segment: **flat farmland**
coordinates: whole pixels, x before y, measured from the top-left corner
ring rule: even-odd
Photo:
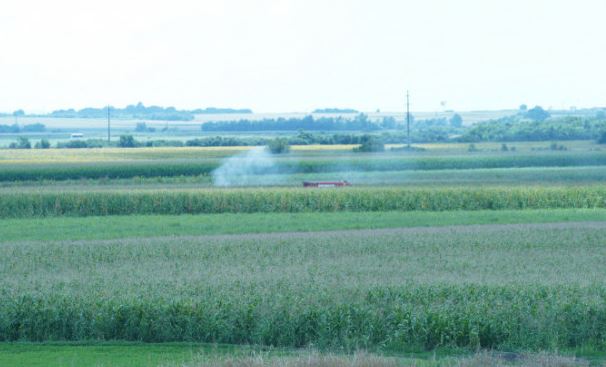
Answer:
[[[434,144],[418,152],[353,153],[350,146],[297,146],[287,155],[261,156],[262,166],[255,163],[257,148],[169,148],[0,151],[0,364],[64,366],[67,361],[78,366],[297,366],[312,359],[316,365],[437,366],[529,365],[596,365],[602,362],[606,345],[606,274],[602,265],[606,259],[606,155],[595,143],[567,142],[568,151],[546,151],[544,143],[507,143],[517,147],[516,152],[501,152],[499,143],[478,144],[479,152],[467,152],[467,144]],[[304,189],[300,183],[310,180],[346,180],[354,186],[332,189]],[[216,173],[228,165],[231,185],[217,186]],[[36,364],[40,357],[49,364]]]
[[[146,238],[142,239],[33,242],[13,242],[0,245],[2,274],[0,336],[4,340],[140,340],[150,342],[186,341],[302,347],[312,343],[320,348],[371,349],[382,348],[390,350],[429,349],[440,346],[541,349],[589,346],[601,347],[605,339],[606,288],[604,281],[606,222],[452,226],[433,228],[384,229],[319,232]]]

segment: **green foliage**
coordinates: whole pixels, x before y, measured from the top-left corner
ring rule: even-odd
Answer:
[[[179,140],[169,140],[159,139],[161,140],[156,140],[146,141],[144,145],[146,146],[144,147],[182,147],[186,145],[181,141]]]
[[[23,137],[19,137],[16,143],[11,143],[9,146],[9,148],[14,149],[31,149],[31,144],[29,140],[27,138]]]
[[[515,116],[511,116],[504,118],[478,123],[474,125],[462,134],[458,140],[466,142],[495,141],[538,141],[561,140],[592,140],[597,138],[601,132],[606,129],[606,120],[602,120],[593,118],[571,117],[555,118],[542,122],[528,120]]]
[[[202,352],[211,353],[210,347],[207,352],[203,346],[187,343],[148,344],[128,342],[120,343],[114,342],[52,343],[0,343],[0,366],[27,367],[112,367],[143,367],[180,366],[184,363],[191,361],[196,354]]]
[[[456,128],[458,128],[462,127],[463,123],[463,121],[462,117],[458,114],[454,114],[450,119],[449,121],[450,125]]]
[[[600,137],[599,137],[597,142],[599,143],[597,144],[606,144],[606,131],[605,131],[601,133]]]
[[[0,230],[3,242],[77,240],[96,240],[181,236],[293,232],[305,232],[334,230],[425,227],[440,227],[456,225],[509,224],[524,223],[549,223],[603,221],[606,216],[606,209],[537,209],[533,210],[522,210],[430,211],[385,211],[363,212],[344,211],[338,212],[262,213],[234,213],[187,215],[143,215],[115,216],[22,218],[4,219],[0,220]]]
[[[50,142],[46,139],[41,139],[40,141],[35,144],[35,148],[38,149],[49,149],[50,147]]]
[[[347,119],[340,116],[336,117],[321,117],[317,118],[310,115],[300,118],[283,118],[273,119],[251,120],[243,119],[235,121],[229,121],[207,122],[201,125],[202,131],[295,131],[299,130],[322,131],[347,130],[359,130],[363,131],[378,130],[381,128],[379,124],[370,120],[366,114],[358,114],[352,119]]]
[[[534,121],[540,122],[544,121],[550,117],[550,114],[541,107],[540,106],[536,106],[533,108],[528,110],[525,114],[526,117]]]
[[[46,341],[124,340],[150,342],[188,341],[285,347],[308,347],[346,351],[379,348],[392,351],[431,350],[437,347],[513,349],[517,350],[602,348],[606,331],[606,287],[598,280],[606,277],[601,255],[606,226],[597,223],[563,224],[385,230],[318,233],[141,239],[102,241],[26,242],[4,243],[0,248],[0,341]]]
[[[146,191],[114,192],[110,191],[72,192],[26,192],[6,193],[0,197],[0,217],[85,216],[149,214],[244,213],[262,212],[363,211],[389,211],[393,210],[408,211],[424,210],[437,211],[452,210],[578,208],[606,208],[606,188],[595,187],[501,188],[437,188],[433,189],[395,188],[375,188],[369,187],[333,190],[285,189],[214,189],[190,191]]]
[[[71,140],[66,142],[57,144],[57,148],[66,148],[75,149],[84,148],[88,148],[88,144],[86,141],[82,140]]]
[[[361,142],[360,146],[353,149],[354,152],[381,152],[385,150],[384,142],[378,137],[371,135],[365,135],[361,137]]]
[[[46,131],[45,125],[38,123],[33,124],[23,125],[21,128],[18,124],[8,125],[0,125],[0,133],[8,133],[31,132],[42,132]]]
[[[124,108],[120,108],[110,107],[110,113],[113,118],[128,119],[162,120],[185,121],[190,121],[194,119],[194,113],[191,111],[178,110],[173,107],[145,106],[140,102],[135,105],[129,105]],[[107,118],[107,107],[96,108],[90,107],[79,110],[70,109],[64,110],[57,110],[48,115],[48,117],[69,118]]]
[[[20,128],[19,125],[15,124],[11,124],[13,125],[0,125],[0,133],[16,133],[20,132]]]
[[[267,147],[270,153],[275,154],[282,154],[287,153],[290,151],[290,147],[287,139],[283,138],[277,138],[270,140],[267,145]]]
[[[44,124],[38,123],[34,123],[36,124],[32,124],[24,125],[22,129],[20,130],[23,132],[42,132],[46,131],[46,128]]]
[[[94,139],[89,139],[87,140],[70,140],[65,142],[61,142],[57,143],[57,148],[77,149],[88,148],[99,148],[104,146],[104,142],[100,140]]]
[[[118,147],[127,148],[133,148],[137,146],[138,146],[138,142],[136,141],[132,135],[121,135],[118,142]]]

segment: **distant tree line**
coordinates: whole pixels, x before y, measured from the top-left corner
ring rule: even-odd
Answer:
[[[110,117],[118,119],[133,119],[156,120],[179,121],[190,121],[194,119],[196,114],[228,114],[232,113],[243,114],[248,114],[253,112],[249,109],[238,109],[209,107],[204,109],[184,110],[179,110],[174,107],[145,106],[140,102],[135,105],[129,105],[124,108],[110,107]],[[71,109],[66,109],[56,110],[46,115],[36,115],[42,117],[67,118],[107,118],[107,107],[96,108],[88,107],[79,110]]]
[[[495,141],[538,141],[561,140],[581,140],[598,139],[604,131],[606,133],[606,119],[595,117],[578,117],[570,116],[557,118],[553,118],[546,120],[537,120],[529,119],[518,116],[511,116],[502,118],[478,123],[466,130],[459,140],[466,142]]]
[[[182,111],[178,110],[173,107],[166,107],[152,106],[146,107],[141,103],[134,105],[129,105],[124,108],[120,108],[110,107],[110,114],[111,118],[122,119],[136,119],[159,120],[189,121],[194,119],[194,114],[188,111]],[[64,118],[107,118],[107,107],[97,108],[88,107],[78,110],[73,109],[59,110],[51,112],[47,117]]]
[[[33,124],[29,124],[21,126],[17,124],[7,125],[0,125],[0,133],[20,133],[42,132],[46,131],[45,125],[40,123],[35,123]]]
[[[300,130],[311,131],[368,131],[391,130],[404,128],[403,121],[398,122],[394,117],[388,116],[378,119],[371,119],[365,114],[360,113],[353,118],[346,118],[342,116],[331,117],[327,116],[323,117],[316,117],[309,115],[304,117],[290,118],[269,118],[257,120],[246,119],[227,121],[221,121],[207,122],[201,125],[201,130],[207,132],[251,132],[274,131],[296,131]],[[444,130],[461,128],[463,124],[463,119],[459,114],[455,114],[450,118],[440,118],[420,120],[416,121],[413,116],[413,127],[418,130],[424,130],[439,127]],[[452,130],[451,133],[457,133],[457,131]]]
[[[226,132],[233,131],[295,131],[299,130],[320,131],[349,130],[356,130],[369,131],[381,129],[381,124],[370,120],[366,114],[358,114],[354,119],[347,119],[340,116],[336,117],[325,117],[315,118],[310,115],[300,118],[284,118],[255,120],[243,119],[236,121],[224,121],[208,122],[201,125],[202,131],[222,131]]]

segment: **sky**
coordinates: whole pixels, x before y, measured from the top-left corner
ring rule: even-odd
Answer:
[[[354,108],[363,111],[402,111],[406,90],[410,90],[412,111],[512,109],[524,104],[555,108],[606,106],[606,37],[605,28],[606,0],[227,0],[181,0],[161,1],[115,0],[93,1],[71,0],[1,0],[0,5],[0,111],[9,112],[21,108],[29,112],[43,112],[61,108],[111,105],[119,107],[139,102],[180,108],[217,107],[251,108],[256,112],[304,112],[323,107]]]

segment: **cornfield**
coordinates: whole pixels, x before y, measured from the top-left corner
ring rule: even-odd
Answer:
[[[142,214],[186,214],[209,213],[296,212],[377,211],[443,211],[447,210],[585,208],[606,208],[606,188],[598,186],[582,186],[578,187],[508,187],[462,188],[439,187],[435,188],[365,187],[334,190],[319,190],[298,188],[266,189],[261,188],[239,189],[221,189],[138,191],[84,191],[62,192],[11,192],[0,195],[0,217],[91,216]]]
[[[191,237],[102,241],[26,242],[0,245],[0,341],[97,340],[131,340],[151,342],[190,341],[294,347],[310,346],[348,350],[380,348],[403,351],[414,347],[426,350],[441,346],[535,350],[589,346],[603,347],[606,342],[606,296],[603,240],[606,236],[604,223],[483,226],[331,232],[323,233]]]

